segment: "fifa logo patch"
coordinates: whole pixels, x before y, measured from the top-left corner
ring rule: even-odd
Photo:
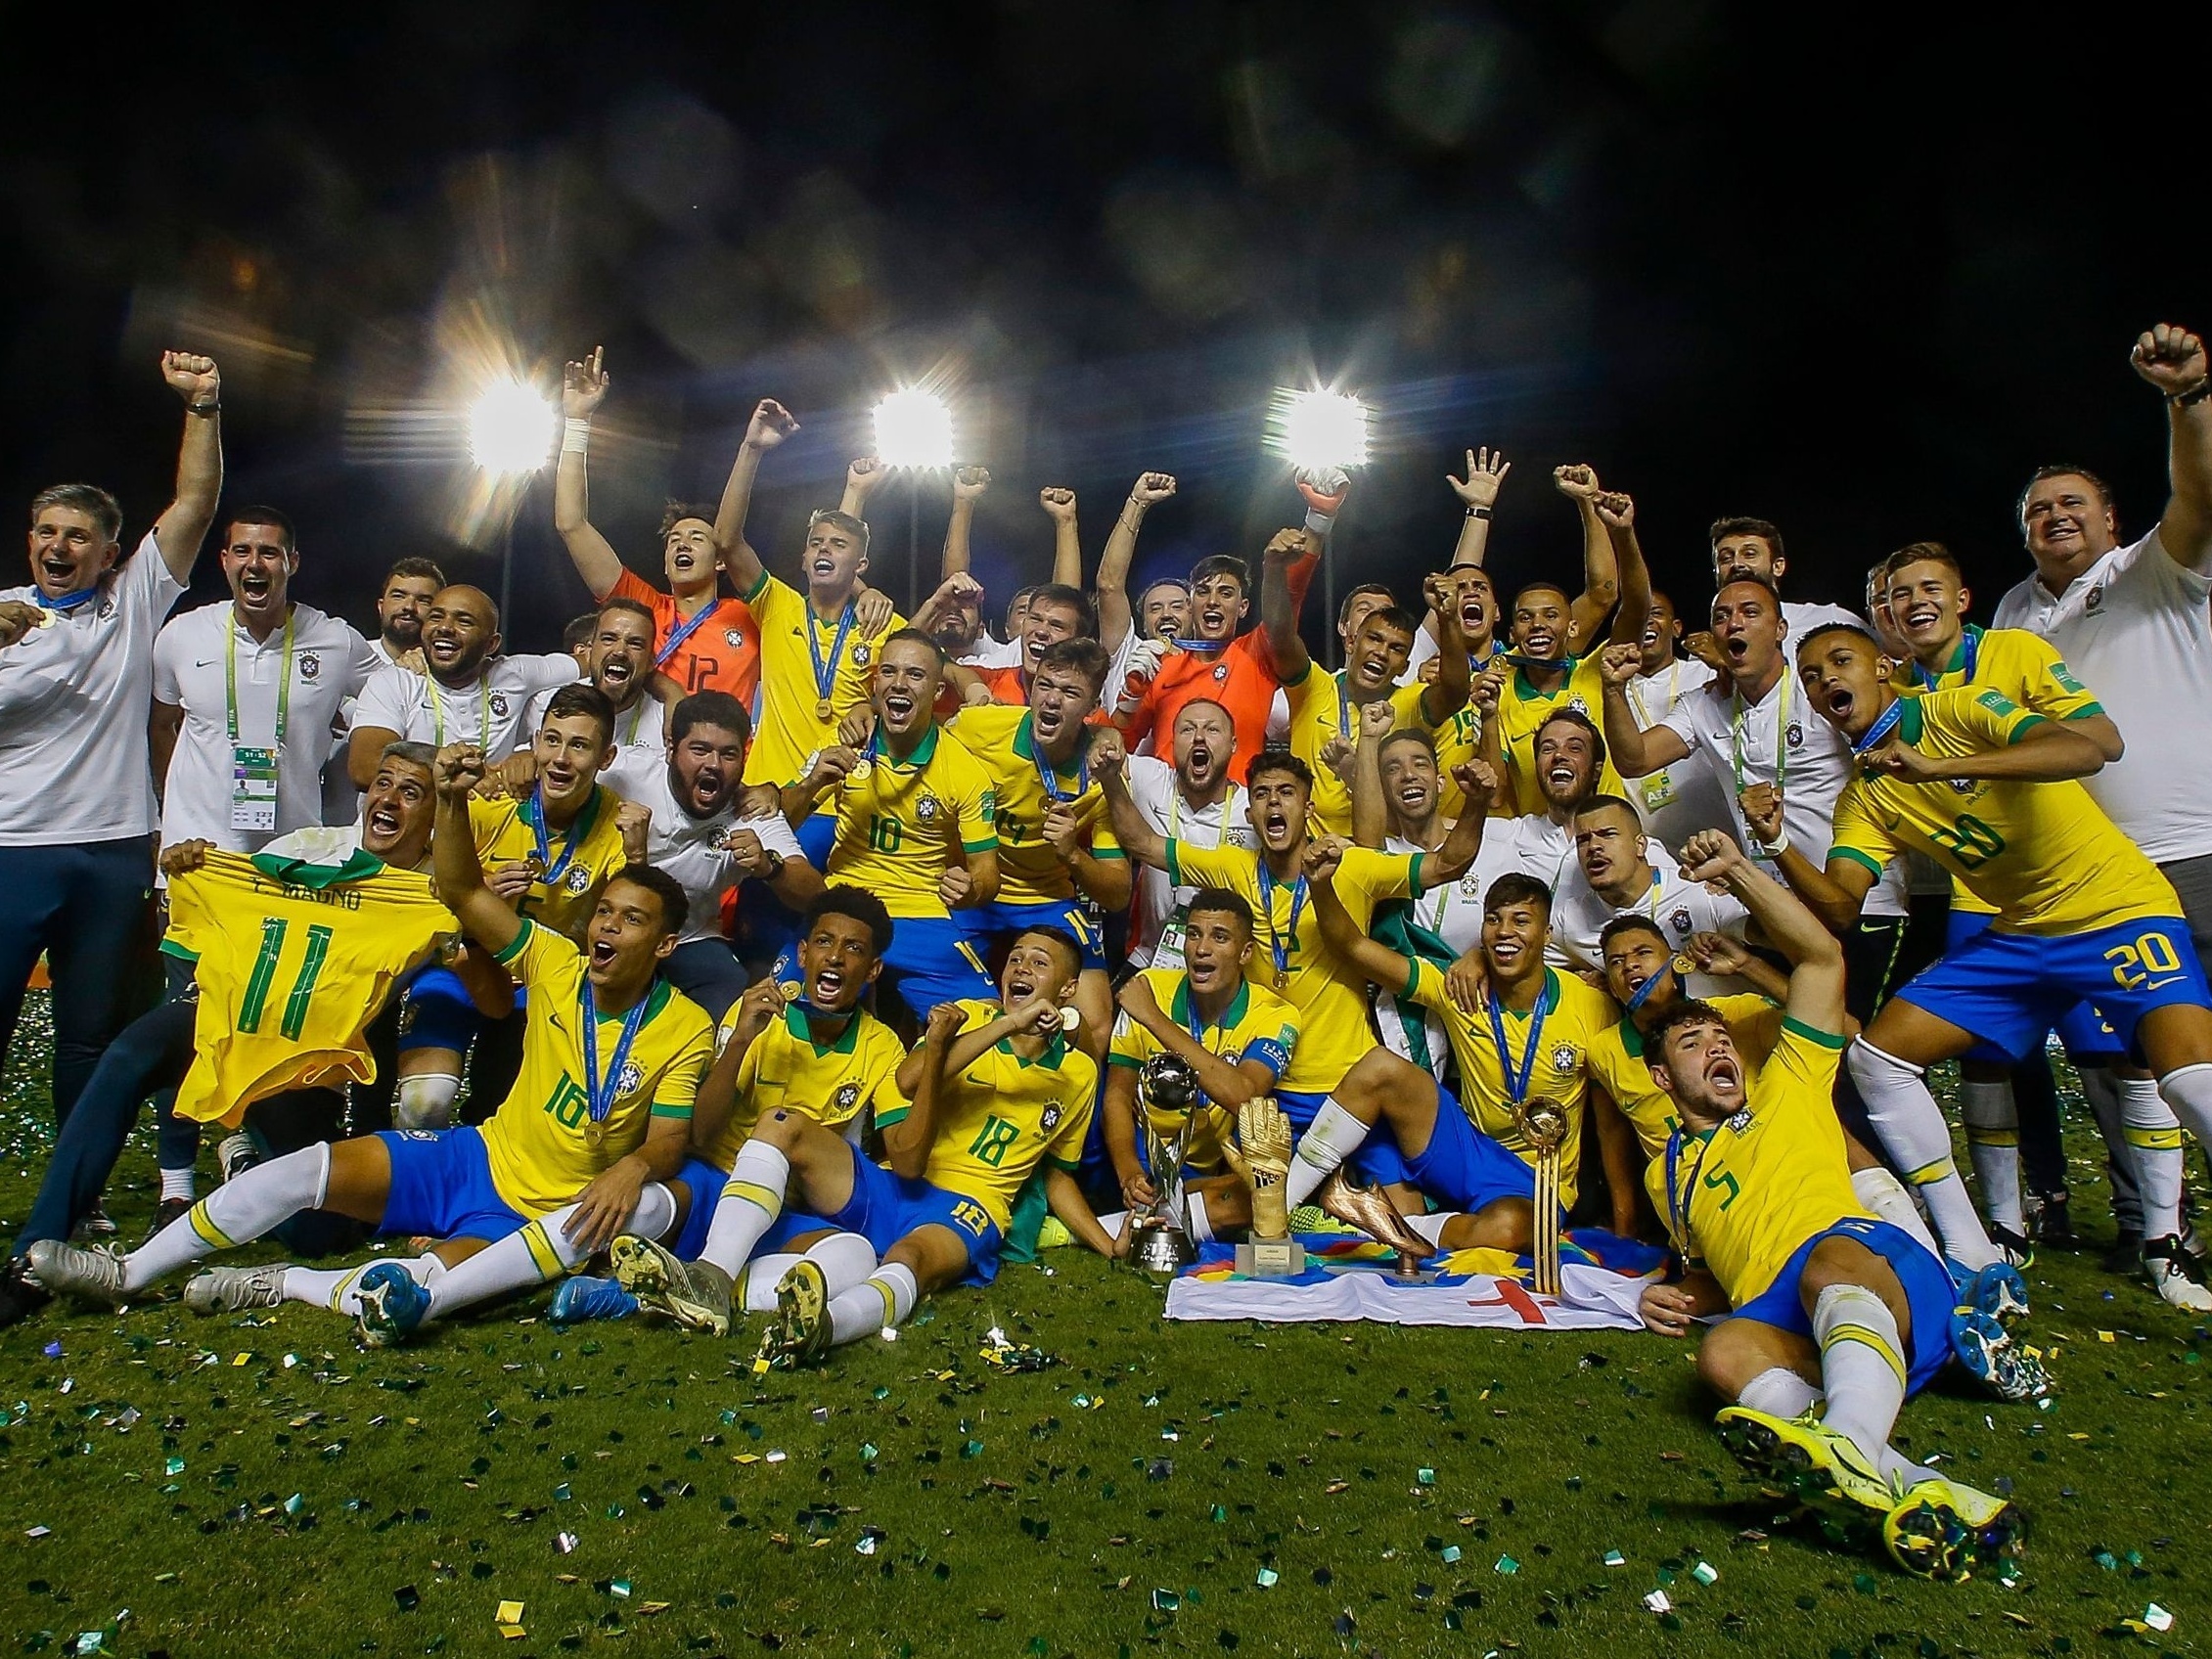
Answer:
[[[313,682],[319,679],[320,669],[320,661],[319,654],[313,652],[303,653],[299,661],[299,673],[302,681]]]

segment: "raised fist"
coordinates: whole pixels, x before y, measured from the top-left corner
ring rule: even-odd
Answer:
[[[991,475],[987,469],[979,466],[957,469],[953,474],[953,498],[957,502],[977,500],[985,493],[991,481]]]
[[[764,399],[759,402],[748,422],[744,440],[745,447],[760,451],[776,448],[799,429],[799,423],[784,406],[772,399]]]
[[[1174,495],[1177,490],[1177,481],[1174,476],[1163,472],[1149,471],[1140,475],[1131,490],[1129,499],[1147,509]]]
[[[610,381],[604,368],[604,346],[596,347],[586,360],[570,361],[564,366],[563,387],[563,409],[564,418],[581,420],[590,418],[607,395]]]
[[[1039,504],[1049,516],[1057,521],[1067,521],[1074,517],[1077,506],[1075,494],[1072,490],[1062,486],[1048,486],[1040,491]]]
[[[1579,501],[1592,501],[1601,493],[1601,486],[1595,470],[1587,465],[1569,464],[1555,468],[1555,484],[1561,493]]]
[[[215,360],[210,357],[187,352],[164,351],[161,361],[161,372],[165,381],[189,407],[220,402],[220,378]]]
[[[2142,334],[2131,352],[2131,364],[2141,377],[2170,398],[2192,390],[2203,384],[2207,377],[2207,357],[2200,337],[2180,325],[2160,324]]]
[[[1601,491],[1593,499],[1600,517],[1609,526],[1623,529],[1633,526],[1635,519],[1635,507],[1632,498],[1624,492]]]

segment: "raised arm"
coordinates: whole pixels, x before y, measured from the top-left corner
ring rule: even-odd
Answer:
[[[1445,479],[1465,508],[1466,512],[1450,565],[1480,567],[1484,564],[1492,512],[1503,483],[1512,466],[1501,453],[1484,448],[1467,451],[1467,478],[1447,474]]]
[[[1098,569],[1096,597],[1101,644],[1110,653],[1118,650],[1133,626],[1132,599],[1127,586],[1140,530],[1148,510],[1176,493],[1176,478],[1163,472],[1146,472],[1136,480],[1105,547]]]
[[[1053,583],[1079,588],[1081,583],[1081,554],[1075,491],[1061,486],[1049,486],[1040,491],[1040,505],[1054,522],[1054,554],[1051,579]]]
[[[1502,786],[1502,771],[1486,758],[1457,764],[1451,774],[1462,786],[1466,806],[1438,850],[1422,862],[1422,885],[1430,891],[1461,878],[1472,867],[1479,853],[1492,804]]]
[[[979,466],[959,469],[953,473],[952,504],[941,560],[941,575],[948,589],[955,575],[966,575],[971,571],[971,528],[977,503],[992,481],[988,470]]]
[[[760,558],[745,536],[750,501],[763,456],[798,430],[800,425],[780,403],[764,398],[751,415],[721,497],[714,524],[714,534],[723,564],[742,595],[750,593],[764,572]]]
[[[164,380],[183,400],[187,411],[179,453],[174,499],[155,523],[156,546],[173,577],[180,583],[188,583],[199,551],[217,511],[223,475],[220,419],[220,377],[213,358],[170,350],[162,355],[161,369]]]
[[[731,1034],[712,1063],[696,1096],[690,1130],[691,1148],[702,1153],[714,1146],[735,1108],[737,1085],[744,1060],[751,1046],[781,1014],[785,1006],[774,978],[766,977],[749,985],[732,1011],[734,1024]]]
[[[1738,801],[1746,826],[1786,883],[1831,933],[1841,936],[1856,927],[1867,895],[1876,878],[1876,873],[1858,859],[1831,853],[1825,868],[1813,864],[1804,852],[1786,837],[1781,794],[1770,784],[1756,784],[1742,790]]]
[[[1127,785],[1125,748],[1121,737],[1112,727],[1102,728],[1090,741],[1089,764],[1106,799],[1113,831],[1127,858],[1160,870],[1166,870],[1166,842],[1144,816]]]
[[[1718,881],[1742,904],[1752,919],[1792,964],[1784,1009],[1791,1019],[1820,1033],[1841,1034],[1845,1015],[1845,958],[1839,939],[1792,893],[1757,869],[1728,833],[1702,830],[1687,839],[1682,855],[1684,874],[1693,881]]]
[[[1389,818],[1379,766],[1379,752],[1393,726],[1393,712],[1387,699],[1377,699],[1363,707],[1350,783],[1352,838],[1358,845],[1380,850],[1387,838]]]
[[[1313,533],[1295,529],[1279,530],[1263,551],[1261,592],[1261,621],[1280,680],[1295,683],[1311,666],[1311,657],[1298,632],[1298,613],[1303,593],[1292,594],[1289,572],[1294,561],[1306,556]]]
[[[513,909],[489,889],[474,843],[469,806],[471,791],[483,780],[486,768],[481,750],[474,744],[453,744],[440,750],[435,761],[436,815],[432,838],[433,877],[437,896],[459,919],[466,935],[496,955],[505,951],[519,935],[523,924]]]
[[[2159,324],[2139,337],[2130,359],[2138,374],[2165,396],[2169,428],[2169,476],[2171,493],[2158,527],[2159,539],[2169,556],[2182,565],[2212,576],[2212,387],[2206,351],[2200,337],[2179,325]]]
[[[1339,860],[1327,843],[1308,844],[1307,873],[1310,900],[1326,940],[1334,952],[1353,966],[1359,975],[1391,995],[1402,994],[1411,981],[1413,969],[1408,960],[1357,928],[1333,888],[1333,875]]]
[[[588,519],[587,453],[590,424],[611,381],[604,369],[604,347],[596,347],[588,360],[567,362],[564,374],[563,404],[564,429],[557,467],[554,495],[555,526],[595,601],[604,601],[622,575],[622,564],[614,549]]]
[[[888,471],[875,455],[864,455],[851,461],[848,465],[838,510],[852,516],[866,521],[868,502],[887,477]]]
[[[1584,558],[1584,584],[1570,605],[1570,653],[1586,654],[1618,599],[1618,573],[1610,534],[1595,504],[1602,490],[1594,468],[1570,465],[1555,469],[1557,488],[1576,504],[1583,530]]]
[[[1618,573],[1619,604],[1607,638],[1614,644],[1634,644],[1641,650],[1643,636],[1651,610],[1651,587],[1648,568],[1642,553],[1635,526],[1635,508],[1632,498],[1623,492],[1602,491],[1595,499],[1594,507],[1610,539]]]
[[[1691,751],[1686,740],[1669,727],[1657,724],[1648,731],[1640,727],[1634,709],[1627,696],[1627,686],[1641,668],[1641,645],[1632,643],[1606,645],[1600,659],[1603,684],[1603,726],[1607,751],[1621,777],[1632,781],[1689,758]]]
[[[1424,577],[1423,590],[1429,601],[1429,628],[1438,645],[1436,677],[1422,691],[1421,703],[1422,715],[1432,730],[1441,728],[1467,702],[1471,685],[1470,653],[1462,619],[1458,595],[1449,577]]]
[[[952,1064],[948,1050],[965,1021],[965,1011],[956,1004],[940,1004],[930,1010],[920,1040],[899,1066],[896,1081],[899,1091],[911,1103],[907,1113],[882,1129],[885,1162],[897,1175],[910,1180],[921,1179],[932,1141],[946,1074]],[[993,1020],[984,1029],[1002,1022]]]

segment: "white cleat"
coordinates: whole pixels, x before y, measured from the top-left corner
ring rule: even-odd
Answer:
[[[283,1300],[284,1264],[251,1268],[212,1267],[199,1273],[184,1286],[183,1298],[185,1305],[196,1314],[205,1316],[278,1307]]]
[[[50,1240],[37,1240],[30,1245],[26,1253],[29,1275],[42,1289],[114,1307],[124,1304],[129,1294],[125,1287],[125,1268],[121,1257],[108,1246],[91,1248]]]
[[[2193,1258],[2189,1255],[2178,1237],[2146,1240],[2143,1253],[2144,1265],[2153,1287],[2165,1302],[2178,1309],[2196,1314],[2212,1313],[2212,1292],[2200,1281]]]

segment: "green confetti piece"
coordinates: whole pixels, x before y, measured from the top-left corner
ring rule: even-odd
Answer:
[[[1211,1507],[1210,1516],[1213,1523],[1221,1524],[1226,1522],[1228,1515],[1227,1506],[1217,1503]]]
[[[1509,1554],[1502,1554],[1494,1565],[1494,1573],[1510,1576],[1518,1573],[1520,1563]]]
[[[1431,1486],[1435,1484],[1436,1477],[1434,1469],[1430,1467],[1422,1467],[1417,1469],[1417,1482],[1423,1486]]]
[[[1279,1583],[1279,1575],[1274,1569],[1263,1566],[1257,1570],[1255,1582],[1258,1587],[1264,1589],[1272,1588]]]
[[[963,1458],[972,1458],[981,1455],[984,1449],[982,1441],[975,1439],[970,1439],[964,1443],[960,1454]]]
[[[186,1459],[180,1457],[171,1457],[166,1459],[164,1465],[164,1473],[168,1476],[173,1477],[185,1472],[187,1466]]]
[[[1692,1570],[1692,1576],[1701,1585],[1709,1586],[1717,1581],[1720,1573],[1705,1560],[1699,1560]]]
[[[874,1462],[880,1455],[879,1448],[872,1443],[863,1443],[860,1449],[860,1458],[865,1462]]]
[[[1622,1566],[1626,1564],[1625,1555],[1616,1548],[1606,1550],[1602,1558],[1603,1565],[1609,1568]]]
[[[1462,1557],[1462,1551],[1460,1547],[1453,1545],[1444,1547],[1440,1555],[1441,1560],[1446,1564],[1457,1563]]]

